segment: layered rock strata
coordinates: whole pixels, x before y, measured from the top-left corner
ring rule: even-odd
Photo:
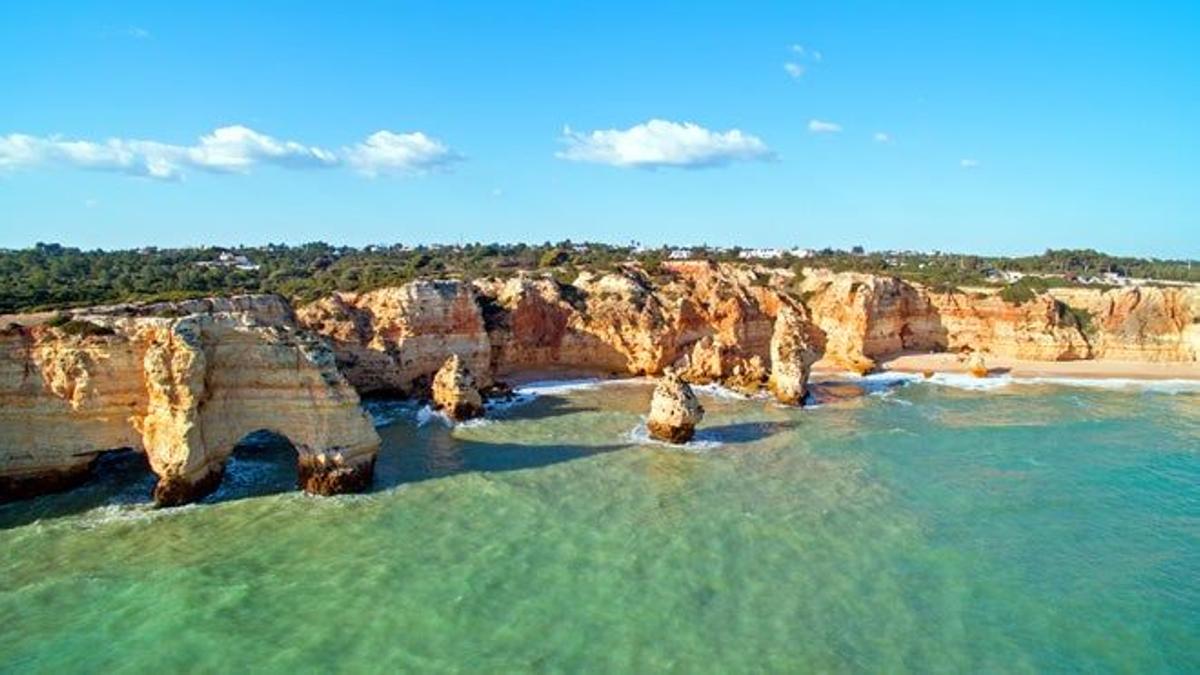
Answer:
[[[457,355],[476,378],[481,389],[514,372],[545,371],[656,375],[672,365],[696,382],[721,382],[747,391],[765,387],[770,373],[770,344],[780,306],[792,307],[802,323],[809,319],[806,308],[779,288],[770,275],[739,266],[696,262],[665,263],[652,275],[631,264],[605,274],[585,272],[568,285],[547,277],[523,273],[506,280],[478,280],[469,285],[461,282],[422,282],[361,294],[338,294],[298,309],[299,323],[332,339],[341,371],[363,393],[390,391],[424,397],[435,372],[450,355]]]
[[[158,479],[153,495],[160,506],[193,502],[218,486],[226,459],[240,440],[254,431],[268,430],[289,438],[299,454],[300,487],[320,495],[365,488],[370,482],[379,439],[356,394],[336,368],[332,352],[317,336],[280,325],[260,325],[252,310],[171,317],[132,316],[126,311],[77,316],[62,326],[13,327],[0,334],[0,475],[4,476],[0,498],[9,499],[44,492],[83,478],[98,453],[127,447],[144,453]]]
[[[662,441],[679,444],[686,443],[693,438],[696,426],[703,420],[704,411],[689,384],[669,368],[659,380],[653,393],[647,425],[651,437]]]
[[[249,432],[269,428],[296,444],[302,488],[322,494],[363,489],[369,483],[378,439],[358,404],[358,392],[432,396],[438,372],[452,356],[457,363],[439,387],[443,406],[474,408],[478,393],[513,373],[535,371],[659,375],[671,368],[687,382],[716,382],[747,392],[767,387],[785,403],[802,403],[812,362],[865,372],[890,355],[905,351],[985,352],[991,357],[1039,360],[1097,359],[1194,363],[1200,356],[1200,291],[1196,287],[1062,288],[1019,303],[1007,302],[995,289],[937,290],[885,276],[806,269],[802,274],[748,266],[689,261],[664,263],[650,270],[629,263],[604,273],[584,272],[568,284],[547,275],[521,273],[507,280],[423,281],[362,293],[337,293],[295,310],[278,296],[251,296],[91,308],[50,326],[46,316],[21,318],[0,333],[0,500],[67,487],[84,479],[98,452],[128,447],[145,452],[159,480],[155,498],[164,505],[194,500],[217,486],[230,449]]]
[[[300,326],[329,337],[334,342],[338,368],[359,392],[366,394],[427,394],[432,377],[450,355],[457,355],[477,377],[481,387],[490,384],[491,351],[481,309],[473,288],[464,282],[449,281],[421,281],[364,293],[337,293],[297,309],[297,318]]]

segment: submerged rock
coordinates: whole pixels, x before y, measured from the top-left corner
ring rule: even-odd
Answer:
[[[435,407],[444,412],[452,419],[459,421],[481,416],[484,411],[482,398],[473,375],[456,355],[451,355],[434,377],[432,384],[432,396]]]
[[[688,383],[672,370],[667,369],[654,390],[647,427],[651,436],[656,439],[673,443],[685,443],[693,437],[695,428],[703,418],[704,410]]]
[[[802,405],[807,392],[807,385],[812,366],[823,356],[823,346],[811,323],[795,309],[789,306],[783,306],[777,316],[770,345],[772,367],[769,382],[770,391],[780,402],[790,405]]]

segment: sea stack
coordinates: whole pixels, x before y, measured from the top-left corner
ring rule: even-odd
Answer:
[[[672,369],[667,369],[654,390],[647,427],[652,438],[668,442],[680,444],[688,442],[693,436],[696,425],[702,420],[704,411],[689,384],[685,381]]]
[[[823,348],[811,324],[797,310],[785,305],[780,310],[776,318],[770,344],[771,368],[769,387],[773,395],[781,402],[788,405],[802,405],[807,392],[807,384],[812,366],[823,354]]]
[[[969,373],[973,376],[979,378],[987,377],[989,371],[985,360],[982,353],[978,351],[974,351],[967,357],[965,365]]]
[[[432,394],[434,406],[455,421],[461,421],[482,416],[484,411],[483,402],[474,377],[457,355],[451,355],[435,375],[432,385]]]

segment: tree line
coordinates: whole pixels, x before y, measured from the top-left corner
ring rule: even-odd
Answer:
[[[468,244],[452,246],[374,246],[358,248],[317,242],[293,246],[277,244],[256,247],[116,250],[83,250],[52,243],[39,243],[28,249],[0,250],[0,312],[6,313],[145,300],[167,300],[242,293],[275,293],[303,302],[337,291],[364,291],[424,278],[454,277],[463,279],[510,276],[520,270],[543,269],[567,284],[582,270],[607,271],[626,261],[636,261],[653,274],[671,257],[672,249],[565,242],[534,244]],[[1038,256],[1004,257],[912,252],[866,252],[857,247],[852,250],[822,249],[802,258],[785,251],[774,257],[746,262],[802,270],[805,266],[892,275],[939,288],[990,284],[995,270],[1064,275],[1056,284],[1074,284],[1073,277],[1109,273],[1162,280],[1200,282],[1200,265],[1187,260],[1167,260],[1112,256],[1092,250],[1049,250]],[[743,248],[690,247],[692,257],[721,261],[740,261]]]

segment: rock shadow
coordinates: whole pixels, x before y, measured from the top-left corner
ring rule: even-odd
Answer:
[[[631,444],[581,445],[572,444],[554,445],[533,445],[513,443],[497,443],[455,438],[448,429],[424,439],[422,444],[382,450],[376,462],[374,491],[386,490],[403,484],[413,483],[465,473],[493,473],[538,468],[569,461],[591,457],[628,448]]]
[[[144,454],[128,449],[105,452],[99,455],[83,483],[68,490],[39,496],[0,505],[0,529],[8,529],[27,525],[40,520],[52,520],[102,507],[149,503],[157,478],[150,469]]]

